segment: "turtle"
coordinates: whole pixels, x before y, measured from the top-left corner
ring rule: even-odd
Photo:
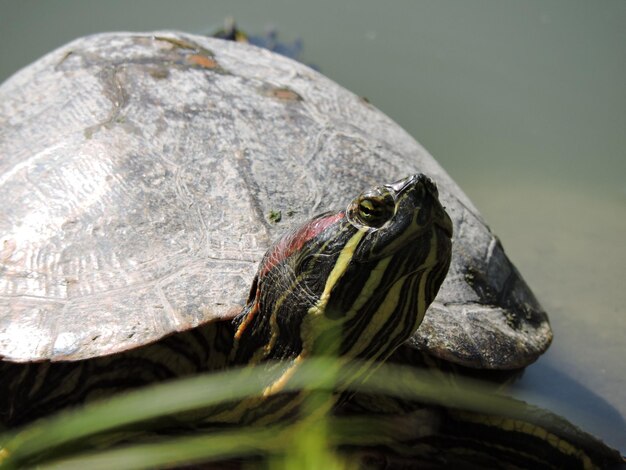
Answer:
[[[546,314],[470,200],[426,150],[374,106],[306,66],[252,45],[169,31],[146,33],[104,33],[77,39],[24,68],[0,86],[0,269],[0,423],[11,428],[64,408],[121,390],[189,374],[274,360],[282,374],[268,386],[265,400],[245,401],[208,416],[219,423],[257,423],[290,415],[298,401],[278,392],[297,365],[311,355],[330,354],[365,360],[367,367],[354,370],[349,380],[359,380],[386,358],[412,362],[419,355],[475,369],[518,369],[531,363],[549,346],[552,336]]]
[[[548,317],[470,201],[433,158],[395,123],[364,100],[302,64],[251,45],[180,33],[159,32],[143,34],[102,34],[81,38],[51,53],[9,78],[0,88],[0,195],[4,201],[0,223],[0,355],[5,363],[68,364],[118,354],[209,323],[232,321],[245,306],[258,263],[274,239],[325,211],[345,207],[346,200],[365,189],[422,172],[434,180],[456,232],[449,272],[419,329],[401,346],[462,365],[478,368],[515,369],[533,362],[551,343]]]
[[[244,308],[259,259],[278,236],[310,220],[314,214],[345,205],[346,196],[410,174],[426,173],[438,183],[441,199],[455,226],[456,237],[450,271],[421,326],[404,345],[468,367],[519,368],[533,361],[551,343],[551,330],[545,313],[469,200],[433,158],[398,126],[367,102],[303,65],[254,46],[177,33],[146,34],[103,34],[80,39],[51,53],[8,79],[0,89],[1,150],[0,189],[4,203],[1,216],[0,355],[6,363],[65,363],[121,353],[212,322],[230,321]]]
[[[245,304],[257,264],[273,240],[321,212],[343,206],[346,200],[364,189],[422,172],[437,183],[440,199],[452,219],[456,235],[449,273],[417,332],[407,341],[407,346],[457,364],[475,368],[514,369],[531,364],[549,346],[552,336],[548,317],[468,197],[432,157],[400,127],[369,103],[304,65],[251,45],[174,32],[107,34],[83,37],[49,54],[12,76],[0,88],[0,193],[4,201],[0,223],[0,356],[9,362],[74,361],[125,351],[204,323],[234,317]]]

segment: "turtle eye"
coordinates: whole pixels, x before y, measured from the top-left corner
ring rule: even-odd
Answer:
[[[368,221],[375,222],[381,219],[384,214],[384,206],[380,202],[375,199],[364,199],[359,202],[358,211],[359,209],[359,217],[364,221]]]
[[[378,228],[385,224],[391,217],[394,212],[395,206],[393,198],[388,192],[379,191],[375,194],[365,194],[358,197],[351,205],[349,209],[349,216],[355,222],[361,225],[374,228]]]

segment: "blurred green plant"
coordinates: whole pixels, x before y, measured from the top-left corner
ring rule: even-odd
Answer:
[[[205,462],[253,458],[270,469],[348,469],[357,468],[358,461],[339,449],[360,449],[375,446],[397,447],[402,441],[410,442],[424,432],[420,420],[427,416],[418,412],[401,414],[351,413],[331,413],[335,385],[350,376],[344,364],[331,358],[304,361],[284,387],[283,393],[304,391],[306,398],[298,420],[264,426],[209,427],[199,425],[188,418],[211,408],[245,398],[263,395],[264,387],[258,376],[277,375],[264,378],[272,380],[280,375],[280,368],[252,367],[202,375],[147,387],[60,413],[0,436],[0,468],[7,469],[28,467],[74,469],[137,469],[174,467]],[[555,416],[514,399],[493,392],[493,387],[471,379],[456,376],[452,382],[441,373],[384,363],[367,381],[351,384],[352,391],[374,397],[381,397],[402,402],[414,402],[477,413],[525,423],[567,442],[578,444],[592,438]]]

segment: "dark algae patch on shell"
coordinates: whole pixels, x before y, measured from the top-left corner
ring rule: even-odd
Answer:
[[[282,217],[282,212],[278,210],[271,210],[268,217],[271,223],[277,223],[281,221]]]

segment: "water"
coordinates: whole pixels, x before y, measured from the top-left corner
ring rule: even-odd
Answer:
[[[506,250],[549,313],[555,333],[552,349],[527,371],[515,388],[522,397],[559,413],[626,453],[626,155],[626,3],[621,0],[598,2],[575,0],[396,1],[391,4],[370,0],[298,2],[280,1],[189,1],[183,4],[164,1],[114,1],[54,0],[43,1],[0,1],[0,80],[46,52],[78,36],[99,31],[173,29],[200,33],[214,30],[226,16],[233,15],[245,29],[258,33],[270,24],[276,26],[284,40],[304,39],[304,60],[316,64],[327,75],[369,100],[397,121],[430,150],[470,196],[502,240]]]

